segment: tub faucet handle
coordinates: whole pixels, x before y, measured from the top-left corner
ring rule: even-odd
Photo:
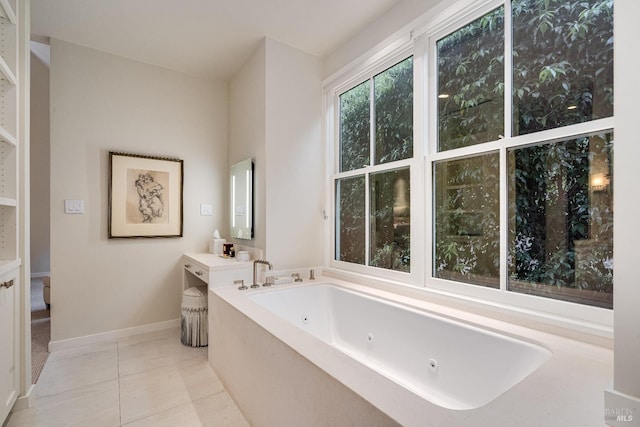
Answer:
[[[264,287],[268,287],[274,284],[274,279],[272,275],[268,275],[266,276],[265,277],[265,281],[263,284]]]
[[[315,278],[315,276],[314,269],[310,269],[309,278],[309,280],[314,280]]]

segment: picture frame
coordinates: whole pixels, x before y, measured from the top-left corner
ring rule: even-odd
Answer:
[[[183,237],[183,160],[177,159],[109,151],[109,172],[108,239],[121,238]]]

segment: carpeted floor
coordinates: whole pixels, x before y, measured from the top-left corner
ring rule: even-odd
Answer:
[[[50,339],[50,311],[47,310],[42,295],[42,278],[33,278],[31,282],[31,310],[32,362],[32,383],[36,383],[48,357],[48,346]]]

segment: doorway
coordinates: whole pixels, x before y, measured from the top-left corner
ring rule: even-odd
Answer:
[[[49,80],[50,48],[47,40],[42,42],[31,41],[31,95],[30,140],[30,241],[31,287],[31,325],[32,347],[32,382],[35,383],[48,357],[48,345],[50,340],[51,312],[48,305],[51,301],[45,301],[44,285],[50,278],[50,117],[50,89]]]

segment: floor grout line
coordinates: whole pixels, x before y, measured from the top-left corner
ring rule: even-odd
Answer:
[[[198,379],[205,375],[218,384],[219,380],[208,363],[207,350],[188,348],[186,352],[174,345],[180,337],[171,333],[166,336],[133,342],[126,339],[117,339],[110,343],[94,343],[74,349],[61,358],[53,357],[46,364],[59,374],[46,376],[47,382],[39,385],[40,391],[46,393],[33,400],[33,406],[12,415],[6,427],[34,427],[42,425],[61,425],[74,424],[81,420],[96,422],[99,415],[93,412],[93,407],[109,415],[109,424],[115,426],[144,425],[148,423],[161,422],[164,417],[180,420],[177,414],[187,414],[183,425],[191,427],[204,425],[206,420],[214,419],[225,420],[234,419],[235,425],[248,426],[241,413],[220,382],[220,389],[212,383],[203,383]],[[186,399],[166,399],[171,405],[155,405],[155,396],[158,392],[148,381],[154,381],[155,374],[147,372],[152,368],[162,372],[165,368],[176,369],[185,386],[192,384],[184,390]],[[112,379],[103,379],[96,382],[84,381],[106,377],[102,375],[84,377],[90,365],[104,374],[115,367],[116,380],[114,385],[112,374],[106,375]],[[175,360],[146,369],[147,364],[157,362],[154,358],[162,356],[172,359],[175,355]],[[151,401],[141,403],[136,397],[142,390],[151,397]],[[121,369],[136,369],[136,365],[143,370],[123,376]],[[142,375],[142,382],[128,382],[129,375]],[[83,404],[72,408],[66,405],[78,398]],[[155,410],[163,408],[160,413],[141,411],[146,405]],[[100,397],[99,401],[93,402],[89,394]],[[128,416],[143,413],[149,414],[140,418]],[[57,370],[61,361],[64,371]],[[143,346],[136,350],[130,346]],[[124,414],[132,419],[125,420]],[[111,357],[105,360],[108,353]],[[52,392],[60,388],[60,392]]]

